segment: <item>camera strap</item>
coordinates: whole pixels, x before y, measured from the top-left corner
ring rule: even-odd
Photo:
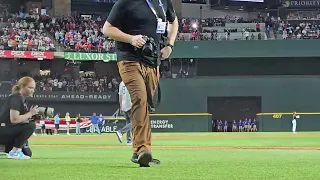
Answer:
[[[157,13],[154,8],[150,0],[146,0],[147,3],[149,7],[155,16],[156,16],[157,20],[160,19],[158,15],[157,14]],[[166,22],[167,21],[166,12],[165,12],[163,4],[161,0],[158,0],[159,4],[159,5],[161,8],[163,12],[165,20],[164,18],[164,22]]]

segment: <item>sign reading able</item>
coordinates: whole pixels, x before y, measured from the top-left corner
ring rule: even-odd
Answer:
[[[65,52],[64,54],[64,58],[68,60],[83,61],[91,61],[89,60],[96,61],[116,61],[117,59],[117,55],[114,53],[83,53],[69,52]]]
[[[151,120],[151,128],[153,132],[173,132],[175,131],[174,126],[174,122],[169,120],[160,120],[156,119],[158,120]],[[109,120],[104,122],[106,123],[102,126],[101,131],[101,132],[106,133],[113,133],[121,129],[122,128],[126,125],[126,121],[123,120],[119,121],[113,120]],[[96,131],[95,129],[90,127],[86,129],[86,132],[91,133],[95,133]]]

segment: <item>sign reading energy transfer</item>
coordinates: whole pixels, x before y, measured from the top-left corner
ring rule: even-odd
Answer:
[[[151,120],[151,128],[154,129],[170,129],[174,128],[173,124],[168,121],[170,120]]]
[[[116,61],[117,59],[117,55],[114,53],[83,53],[69,52],[65,52],[64,54],[64,58],[68,60],[83,61],[91,61],[89,60],[96,61]]]
[[[101,93],[97,93],[79,92],[38,92],[29,100],[40,101],[71,101],[90,102],[117,102],[117,93],[113,92]],[[8,92],[6,93],[0,93],[0,99],[3,99],[9,96],[11,94]]]

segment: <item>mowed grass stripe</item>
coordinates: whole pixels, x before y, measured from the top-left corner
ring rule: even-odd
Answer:
[[[179,132],[179,136],[175,135],[177,134],[173,132],[171,137],[169,133],[163,136],[159,136],[160,133],[155,135],[152,142],[153,146],[186,146],[229,147],[312,147],[316,148],[320,147],[320,133],[303,133],[299,134],[285,133],[280,133],[280,137],[278,133],[270,133],[267,136],[266,133],[251,133],[253,134],[247,133],[242,135],[241,133],[230,133],[234,135],[232,137],[227,133],[202,133],[206,135],[206,136],[201,135],[197,132],[198,136],[188,136],[188,132],[184,137]],[[38,136],[30,138],[30,145],[80,145],[103,146],[117,146],[121,145],[118,141],[115,134],[105,134],[101,136],[91,135],[85,135],[77,136],[73,135],[69,136],[61,135],[63,136]],[[224,136],[228,138],[219,138]],[[211,134],[213,136],[207,136]]]
[[[183,179],[198,180],[230,180],[255,180],[257,179],[268,180],[272,179],[283,180],[319,179],[320,157],[320,151],[296,151],[276,150],[272,151],[262,150],[224,150],[202,149],[195,150],[187,149],[154,149],[153,153],[155,157],[161,159],[162,164],[145,169],[140,168],[129,161],[132,151],[129,149],[118,148],[114,149],[102,149],[92,148],[88,149],[50,148],[36,148],[34,150],[34,158],[27,161],[17,161],[4,159],[0,159],[1,169],[1,179],[8,179],[23,180],[27,179],[40,180],[49,178],[51,180],[75,180],[92,179],[96,180],[115,179],[131,179],[148,180],[152,179],[163,180],[179,180]]]

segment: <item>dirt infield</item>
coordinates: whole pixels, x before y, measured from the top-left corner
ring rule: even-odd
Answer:
[[[303,137],[320,137],[320,134],[285,134],[279,135],[280,134],[276,135],[226,135],[202,136],[187,136],[189,135],[183,136],[175,136],[177,135],[169,136],[153,136],[152,139],[157,140],[165,140],[180,139],[178,140],[187,139],[237,139],[242,138],[246,139],[257,138],[282,138]],[[30,140],[37,141],[53,140],[56,141],[73,141],[94,140],[115,140],[117,136],[94,136],[86,135],[84,136],[73,136],[65,137],[67,136],[62,137],[56,136],[49,136],[45,137],[41,136],[32,136]]]
[[[320,150],[320,147],[260,147],[240,146],[152,146],[152,148],[161,149],[186,149],[203,150],[207,149],[212,150],[218,149],[225,150],[241,150],[239,149],[248,150]],[[49,148],[53,148],[51,147],[58,148],[78,148],[103,149],[107,149],[126,148],[131,148],[131,146],[107,146],[87,145],[32,145],[32,147]]]

